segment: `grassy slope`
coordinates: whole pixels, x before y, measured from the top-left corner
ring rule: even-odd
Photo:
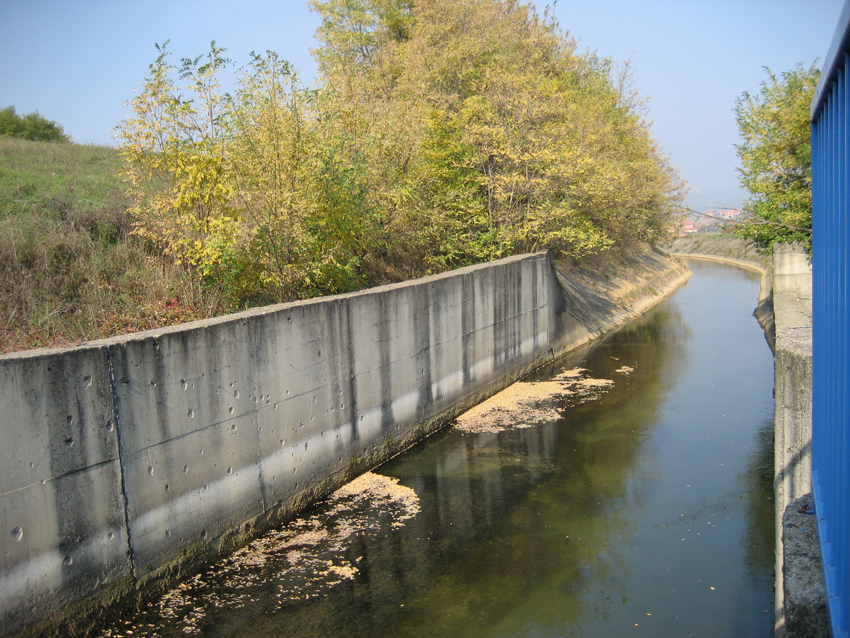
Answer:
[[[121,163],[114,148],[0,138],[0,353],[29,348],[62,345],[198,318],[205,313],[195,311],[191,304],[197,296],[182,273],[151,252],[140,241],[130,235],[131,223],[125,213],[126,205],[118,172]]]
[[[127,205],[118,173],[121,164],[116,149],[63,143],[34,142],[0,137],[0,354],[30,348],[60,346],[212,316],[232,310],[214,290],[199,291],[197,282],[131,234],[132,222],[125,213]],[[614,266],[615,256],[608,255],[589,260],[586,266],[595,272]]]

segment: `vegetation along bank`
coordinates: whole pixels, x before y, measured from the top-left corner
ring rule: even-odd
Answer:
[[[205,55],[174,60],[170,44],[159,45],[157,58],[116,133],[122,144],[118,152],[74,145],[0,140],[1,269],[0,346],[4,351],[80,341],[227,313],[251,307],[361,289],[545,248],[559,257],[617,254],[641,242],[662,241],[684,194],[683,184],[650,135],[642,98],[630,87],[628,69],[578,49],[548,13],[538,14],[532,6],[494,0],[350,3],[330,0],[312,4],[320,16],[317,87],[305,87],[294,68],[271,52],[253,56],[240,68],[236,88],[225,93],[221,77],[236,66],[214,42]]]

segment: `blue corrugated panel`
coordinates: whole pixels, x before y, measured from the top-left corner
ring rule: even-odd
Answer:
[[[850,472],[850,429],[848,409],[850,391],[848,327],[850,323],[849,267],[850,229],[848,210],[850,203],[850,47],[850,0],[845,5],[812,106],[813,246],[813,396],[812,475],[826,581],[830,619],[834,638],[847,638],[850,625]]]

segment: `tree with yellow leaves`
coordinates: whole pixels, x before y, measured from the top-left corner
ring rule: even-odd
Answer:
[[[318,36],[319,88],[306,90],[292,67],[271,52],[252,56],[232,96],[223,93],[217,76],[228,62],[214,42],[208,54],[171,67],[164,46],[120,133],[137,231],[183,263],[202,280],[240,306],[302,298],[415,276],[540,248],[576,257],[663,239],[672,213],[683,200],[683,184],[653,142],[636,96],[628,90],[627,74],[604,59],[581,54],[546,11],[540,16],[531,5],[508,0],[310,0],[321,19]]]
[[[160,54],[150,68],[151,74],[140,93],[130,103],[134,116],[124,121],[119,129],[119,137],[124,142],[119,152],[124,160],[124,174],[134,203],[129,212],[136,221],[136,232],[151,241],[169,255],[204,274],[209,273],[233,246],[240,217],[231,204],[233,193],[227,170],[227,129],[223,122],[224,101],[220,91],[219,74],[229,61],[223,57],[224,51],[213,42],[208,55],[182,59],[178,68],[170,64],[166,44],[156,46]],[[175,71],[188,83],[186,87],[191,97],[185,99],[171,76]]]

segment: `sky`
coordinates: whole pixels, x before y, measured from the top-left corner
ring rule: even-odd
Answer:
[[[561,28],[579,41],[579,49],[622,62],[631,60],[636,88],[648,101],[653,135],[690,187],[688,205],[697,210],[740,207],[747,195],[739,186],[735,145],[739,140],[734,114],[735,100],[744,92],[757,93],[766,77],[764,66],[779,74],[799,64],[823,64],[845,0],[558,0],[554,10]],[[0,108],[14,105],[19,115],[35,111],[60,124],[77,143],[114,144],[113,130],[129,113],[124,105],[139,90],[157,53],[154,44],[167,41],[175,59],[203,54],[214,39],[239,66],[247,64],[250,52],[272,50],[295,65],[308,85],[315,76],[316,65],[310,54],[319,18],[300,0],[0,0]]]

